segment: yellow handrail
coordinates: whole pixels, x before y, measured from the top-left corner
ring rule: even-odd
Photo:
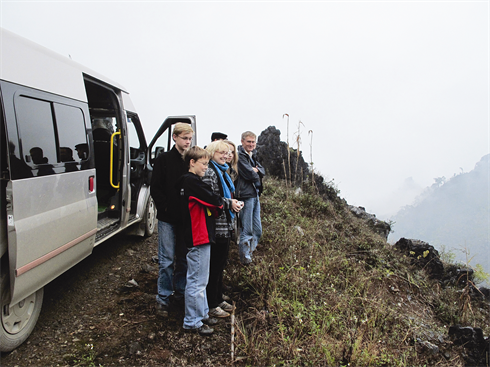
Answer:
[[[118,182],[117,186],[113,184],[113,159],[114,141],[114,137],[117,135],[121,135],[121,132],[119,131],[114,133],[111,135],[111,139],[110,158],[110,183],[113,188],[119,189],[120,186]]]

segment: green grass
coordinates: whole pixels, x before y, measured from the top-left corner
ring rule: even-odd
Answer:
[[[455,355],[448,359],[442,354],[430,357],[421,351],[416,339],[432,341],[439,336],[446,338],[448,327],[454,323],[463,321],[458,303],[461,293],[454,289],[442,289],[439,284],[430,280],[424,272],[411,269],[408,258],[394,251],[390,245],[349,212],[345,205],[326,201],[308,190],[299,195],[279,181],[270,179],[265,182],[265,191],[261,198],[263,235],[252,266],[242,268],[237,264],[230,264],[228,272],[232,285],[241,290],[242,300],[237,317],[236,355],[245,358],[238,362],[246,365],[331,366],[463,366],[463,360]],[[490,330],[488,323],[488,307],[480,308],[476,305],[464,316],[466,325],[482,327],[486,336]]]

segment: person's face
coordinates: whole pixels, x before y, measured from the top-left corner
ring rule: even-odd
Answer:
[[[252,152],[255,149],[256,145],[256,141],[254,137],[253,136],[249,136],[244,139],[241,140],[242,146],[247,153],[248,153]]]
[[[210,160],[202,158],[196,161],[191,159],[191,167],[190,171],[199,176],[199,177],[203,177],[204,176],[207,169],[208,169],[209,161]]]
[[[234,155],[234,149],[233,147],[229,145],[229,149],[227,154],[226,157],[226,163],[231,163],[233,159]]]
[[[217,163],[222,165],[226,163],[227,153],[228,155],[228,149],[224,150],[215,152],[213,156],[213,161],[215,161]]]
[[[183,152],[190,148],[193,134],[192,132],[188,133],[177,135],[174,134],[173,136],[177,149],[179,152]]]

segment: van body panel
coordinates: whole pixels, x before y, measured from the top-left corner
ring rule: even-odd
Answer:
[[[122,95],[123,106],[124,110],[132,112],[135,112],[136,110],[131,99],[130,98],[129,94],[123,91],[122,90],[121,97]]]
[[[1,58],[0,79],[67,97],[86,102],[87,96],[83,84],[83,78],[82,69],[86,73],[109,84],[116,86],[121,90],[125,88],[103,76],[85,67],[42,46],[19,36],[7,30],[0,28],[1,36],[2,40],[1,45]],[[52,77],[56,74],[56,78]]]
[[[65,174],[11,181],[11,187],[13,207],[12,213],[7,212],[11,219],[8,226],[9,234],[9,252],[12,256],[10,265],[15,272],[13,279],[13,288],[12,301],[21,300],[36,290],[35,287],[42,283],[46,284],[53,279],[90,254],[93,248],[95,240],[95,231],[97,227],[97,203],[95,192],[89,192],[89,176],[94,175],[93,169]],[[62,253],[38,264],[28,271],[19,275],[18,270],[35,262],[69,243],[76,242],[77,238],[82,238],[88,233],[93,233],[90,237],[75,244]],[[31,284],[34,279],[35,285]]]

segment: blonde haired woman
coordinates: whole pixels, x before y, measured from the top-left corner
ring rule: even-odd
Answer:
[[[237,167],[238,159],[238,155],[236,146],[233,142],[228,140],[224,140],[225,143],[229,145],[230,149],[229,148],[229,153],[226,159],[226,163],[227,163],[229,167],[228,172],[234,183],[235,182],[238,176],[238,165]]]
[[[223,200],[223,213],[216,220],[216,242],[211,245],[211,255],[209,281],[206,290],[209,308],[209,317],[228,317],[233,309],[233,306],[223,300],[222,292],[223,284],[223,271],[228,258],[230,243],[232,226],[235,216],[241,209],[241,203],[232,197],[235,188],[232,180],[227,171],[229,167],[226,163],[226,158],[230,149],[228,144],[223,141],[216,141],[209,144],[205,149],[210,153],[211,157],[208,168],[202,180],[211,187],[214,193],[218,194]]]

